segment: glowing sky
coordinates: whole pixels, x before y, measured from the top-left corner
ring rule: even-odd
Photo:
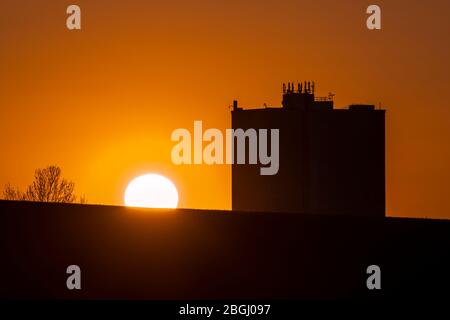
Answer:
[[[31,1],[1,0],[0,6],[0,185],[10,182],[22,188],[31,181],[34,169],[52,164],[61,166],[65,176],[75,182],[78,193],[85,194],[89,203],[121,204],[126,185],[132,178],[147,172],[155,172],[170,178],[179,189],[179,207],[231,209],[231,170],[229,166],[176,166],[171,163],[170,152],[174,143],[170,141],[170,133],[177,128],[192,128],[193,120],[203,120],[205,126],[223,129],[230,126],[229,106],[235,98],[244,106],[281,105],[281,83],[289,81],[315,80],[319,94],[334,92],[336,105],[342,107],[352,103],[381,103],[387,110],[387,215],[418,217],[450,218],[450,202],[448,198],[450,187],[450,101],[446,95],[450,90],[449,1],[376,1],[382,9],[382,31],[368,31],[365,26],[367,1],[354,0],[282,1],[277,0],[251,1],[218,0],[164,1]],[[77,3],[82,9],[82,31],[68,31],[65,26],[66,6]]]

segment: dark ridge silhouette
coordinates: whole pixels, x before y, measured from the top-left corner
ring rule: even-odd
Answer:
[[[69,204],[0,201],[1,298],[104,299],[245,299],[384,298],[388,297],[447,298],[450,283],[449,264],[450,221],[380,217],[314,215],[283,213],[252,213],[182,209],[174,210],[140,209],[121,207]],[[70,291],[66,288],[66,267],[73,264],[80,265],[82,289]],[[373,263],[381,267],[381,290],[368,290],[366,268]]]
[[[302,213],[385,216],[385,110],[375,109],[374,105],[352,105],[347,109],[335,109],[332,94],[327,97],[315,97],[315,82],[305,82],[294,87],[294,83],[283,86],[282,107],[268,107],[260,109],[243,109],[234,101],[232,113],[232,129],[279,129],[279,172],[275,175],[260,175],[260,165],[244,164],[232,164],[232,210],[280,212],[298,212]]]

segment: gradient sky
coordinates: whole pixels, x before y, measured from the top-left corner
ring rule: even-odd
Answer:
[[[220,0],[124,1],[101,0],[81,1],[35,1],[1,0],[0,8],[0,187],[9,182],[23,189],[32,180],[34,169],[52,164],[61,166],[65,176],[76,183],[77,192],[86,196],[89,203],[122,204],[124,188],[132,178],[145,172],[156,172],[167,176],[177,185],[180,195],[179,207],[231,209],[231,168],[227,166],[176,166],[171,163],[170,152],[174,143],[170,141],[170,133],[177,128],[192,128],[193,120],[204,120],[204,126],[224,129],[230,126],[231,117],[228,107],[235,98],[245,107],[281,104],[281,84],[288,81],[316,80],[318,95],[336,94],[335,103],[340,108],[352,103],[381,103],[387,111],[387,214],[391,216],[450,218],[450,138],[450,100],[446,95],[450,90],[450,18],[450,1],[444,0],[416,1],[396,0],[372,2],[356,0],[281,1],[277,0],[251,1]],[[382,9],[382,31],[367,31],[365,10],[369,4],[378,4]],[[78,4],[82,11],[82,31],[70,31],[65,28],[66,9],[69,4]]]

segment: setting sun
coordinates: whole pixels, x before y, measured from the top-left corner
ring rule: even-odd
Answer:
[[[167,178],[157,174],[146,174],[136,178],[129,183],[125,191],[124,200],[126,206],[152,208],[176,208],[178,203],[178,193],[174,184]]]

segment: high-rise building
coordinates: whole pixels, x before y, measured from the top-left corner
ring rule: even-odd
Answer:
[[[232,129],[279,129],[279,169],[276,175],[260,175],[260,165],[246,164],[232,164],[232,210],[255,211],[289,212],[319,214],[339,214],[381,216],[385,216],[385,110],[377,109],[372,105],[351,105],[345,109],[334,109],[333,94],[326,97],[315,97],[315,87],[313,82],[306,82],[294,88],[294,84],[283,85],[282,107],[268,107],[257,109],[245,109],[238,107],[236,100],[232,112]]]

